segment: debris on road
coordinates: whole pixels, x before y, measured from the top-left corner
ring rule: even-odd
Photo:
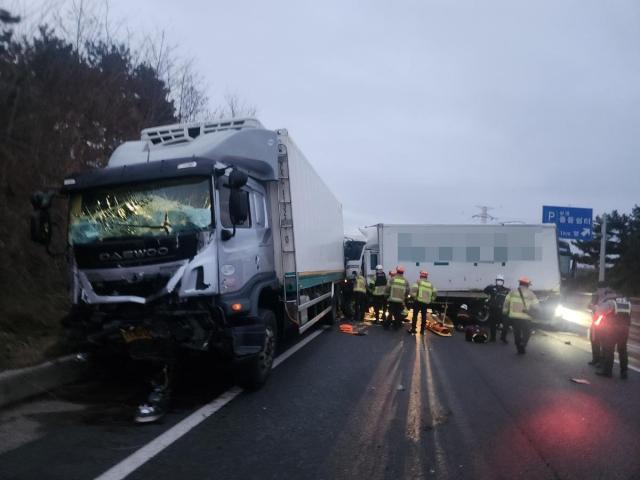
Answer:
[[[400,384],[398,385],[396,390],[399,391],[404,391],[405,389],[406,388],[402,385]]]
[[[342,333],[350,334],[351,335],[362,336],[367,335],[367,333],[363,331],[356,329],[355,329],[353,325],[346,323],[342,323],[339,328]]]
[[[589,385],[590,383],[587,379],[577,378],[571,378],[571,381],[575,383],[582,384],[584,384]]]
[[[565,341],[564,343],[567,345],[571,345],[571,341]]]

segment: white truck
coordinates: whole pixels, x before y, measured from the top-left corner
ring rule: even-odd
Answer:
[[[544,299],[558,295],[560,288],[560,277],[557,238],[555,225],[547,224],[521,225],[407,225],[378,224],[360,229],[367,239],[362,258],[362,265],[367,276],[374,276],[376,264],[381,264],[387,272],[401,264],[406,268],[405,277],[412,282],[417,279],[421,270],[428,270],[430,280],[438,288],[438,301],[449,303],[455,310],[462,303],[470,304],[480,321],[486,320],[486,310],[482,308],[485,295],[481,292],[489,285],[494,284],[497,273],[505,276],[505,287],[512,288],[517,286],[518,277],[525,275],[531,279],[533,290]]]
[[[180,349],[213,353],[234,362],[240,384],[255,388],[265,382],[272,365],[278,337],[290,328],[302,333],[320,320],[331,320],[335,313],[336,290],[344,278],[342,206],[285,130],[268,130],[253,118],[237,118],[221,121],[171,125],[144,129],[140,140],[125,142],[114,151],[106,167],[66,178],[60,193],[69,197],[68,245],[72,308],[66,325],[81,330],[88,343],[99,348],[112,348],[132,353],[134,345],[136,358],[162,359]],[[32,239],[47,246],[52,236],[48,210],[53,193],[38,193],[33,195]]]

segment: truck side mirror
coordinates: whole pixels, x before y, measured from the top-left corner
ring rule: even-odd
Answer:
[[[234,226],[243,223],[247,220],[249,207],[248,204],[248,194],[237,188],[232,188],[230,192],[229,205],[229,212],[230,218]]]
[[[221,235],[222,240],[226,241],[235,236],[236,230],[236,225],[242,224],[247,220],[249,213],[248,194],[240,189],[247,184],[248,178],[248,174],[234,168],[229,175],[226,187],[229,188],[229,198],[228,207],[229,217],[233,226],[233,231],[222,230]]]
[[[238,190],[245,186],[248,180],[248,177],[246,173],[236,169],[233,169],[229,175],[228,181],[228,185],[232,190]]]
[[[49,210],[47,209],[37,209],[31,213],[30,224],[31,240],[45,246],[49,246],[51,239],[51,224]]]
[[[31,201],[32,205],[35,210],[46,210],[50,208],[52,201],[53,194],[40,191],[35,191],[31,196]]]

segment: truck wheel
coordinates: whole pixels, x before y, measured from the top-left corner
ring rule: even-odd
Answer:
[[[476,318],[478,322],[483,324],[487,322],[488,322],[490,313],[489,309],[486,305],[482,305],[477,311],[476,314]]]
[[[331,305],[331,309],[325,316],[324,324],[329,325],[335,325],[338,319],[337,318],[337,306],[336,295],[334,295],[334,297],[330,299]]]
[[[275,314],[269,310],[259,310],[259,317],[263,322],[265,326],[265,334],[263,347],[261,352],[249,361],[240,363],[235,368],[236,383],[243,388],[250,390],[255,390],[261,387],[266,381],[270,373],[274,360],[277,344],[277,326]]]
[[[344,304],[343,313],[345,317],[351,319],[354,317],[355,313],[355,301],[354,299],[350,297]]]

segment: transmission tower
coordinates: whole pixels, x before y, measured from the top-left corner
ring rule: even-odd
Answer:
[[[482,224],[486,224],[488,220],[495,220],[496,218],[488,213],[489,210],[493,210],[493,207],[487,206],[481,206],[479,205],[475,207],[480,209],[480,213],[477,214],[472,216],[472,218],[479,218]]]

